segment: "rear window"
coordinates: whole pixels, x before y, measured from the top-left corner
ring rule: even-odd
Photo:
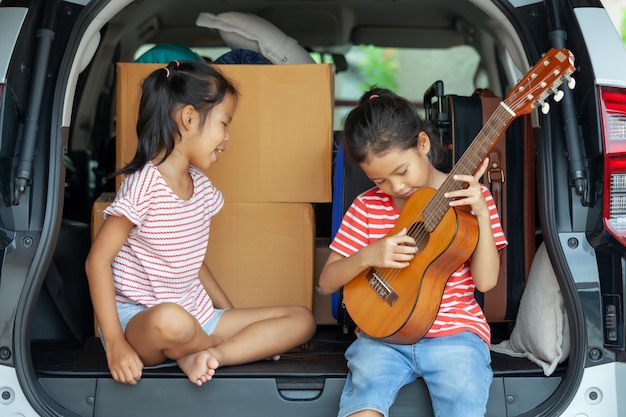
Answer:
[[[334,63],[338,69],[335,79],[335,101],[334,130],[341,130],[346,115],[354,106],[363,92],[373,85],[390,89],[411,100],[421,109],[424,92],[437,80],[443,81],[446,94],[471,95],[476,88],[487,88],[489,83],[484,71],[479,70],[480,56],[472,46],[459,46],[443,49],[386,48],[367,45],[360,45],[351,47],[341,55],[326,53],[312,52],[311,55],[317,63]],[[231,50],[226,47],[190,48],[203,58],[213,61]],[[154,44],[146,44],[136,51],[135,59],[154,46]],[[345,65],[341,61],[345,58]]]
[[[341,129],[345,116],[358,100],[362,93],[372,85],[390,89],[414,102],[421,107],[424,93],[436,80],[443,80],[446,94],[471,95],[476,88],[488,87],[488,81],[479,69],[480,58],[476,50],[468,46],[460,46],[444,49],[426,49],[384,48],[372,46],[353,46],[345,55],[348,69],[335,75],[335,129]]]

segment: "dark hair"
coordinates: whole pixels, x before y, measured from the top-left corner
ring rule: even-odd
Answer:
[[[416,107],[406,99],[387,89],[374,87],[362,95],[357,106],[347,116],[344,127],[343,138],[344,147],[347,155],[354,163],[361,164],[370,153],[377,154],[383,154],[394,148],[402,151],[416,148],[418,134],[422,131],[428,134],[431,144],[429,158],[433,165],[438,164],[441,156],[441,147],[438,136],[431,124],[423,122],[419,116]]]
[[[203,61],[172,61],[165,67],[153,71],[143,82],[136,129],[138,140],[137,148],[134,158],[124,167],[115,172],[113,176],[120,174],[129,174],[140,169],[164,150],[164,156],[158,163],[162,162],[172,153],[176,141],[180,139],[180,132],[173,116],[176,111],[186,105],[192,105],[199,114],[201,127],[205,122],[208,113],[216,106],[223,101],[228,92],[237,98],[239,94],[235,86],[220,72],[213,66]]]

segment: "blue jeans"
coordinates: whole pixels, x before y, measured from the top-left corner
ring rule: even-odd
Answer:
[[[341,396],[339,417],[344,417],[361,410],[369,409],[378,411],[386,417],[390,408],[402,387],[422,377],[428,388],[432,402],[433,412],[436,417],[462,416],[467,417],[484,416],[493,374],[490,363],[491,359],[488,345],[476,334],[467,331],[456,335],[432,338],[424,338],[412,345],[399,345],[386,343],[363,334],[348,348],[345,354],[348,363],[349,373]]]

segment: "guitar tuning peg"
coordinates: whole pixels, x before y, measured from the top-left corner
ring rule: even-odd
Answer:
[[[564,96],[564,92],[561,90],[557,90],[557,91],[554,96],[554,98],[555,102],[559,102]]]
[[[568,76],[568,80],[567,84],[569,88],[570,89],[574,89],[576,85],[576,81],[574,77]]]
[[[544,115],[548,113],[550,109],[550,107],[549,103],[545,102],[544,101],[541,105],[541,110]]]

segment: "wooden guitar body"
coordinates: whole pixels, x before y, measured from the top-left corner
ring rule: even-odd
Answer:
[[[425,188],[415,193],[406,203],[394,228],[388,235],[394,235],[406,227],[417,242],[418,252],[408,267],[402,269],[382,268],[368,268],[344,286],[344,298],[349,314],[359,326],[361,330],[370,336],[399,344],[412,344],[424,336],[431,326],[437,314],[448,278],[473,252],[478,240],[478,229],[475,217],[466,210],[458,208],[449,208],[438,225],[430,233],[426,230],[422,213],[424,207],[434,193],[435,189]]]

